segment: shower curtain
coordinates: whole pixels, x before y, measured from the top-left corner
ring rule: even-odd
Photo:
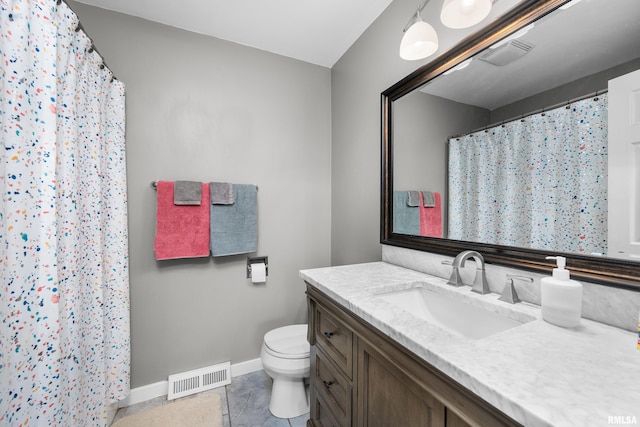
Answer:
[[[0,426],[105,426],[107,404],[125,398],[129,391],[129,366],[130,360],[127,219],[124,134],[124,85],[113,77],[83,31],[74,31],[79,23],[77,17],[64,2],[57,4],[55,0],[0,0],[0,55],[2,59],[0,98],[0,123],[3,147],[0,162],[0,267]]]
[[[604,94],[478,132],[449,140],[449,238],[460,240],[586,254],[607,254],[607,95]]]

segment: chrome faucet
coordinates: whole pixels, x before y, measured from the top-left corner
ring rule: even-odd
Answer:
[[[460,275],[459,269],[464,266],[467,259],[472,258],[476,264],[476,272],[473,284],[471,290],[476,293],[485,294],[490,292],[486,277],[484,259],[481,254],[476,251],[465,251],[458,254],[455,258],[452,264],[453,271],[449,280],[448,284],[455,286],[462,286],[464,283]]]
[[[515,287],[513,281],[517,279],[523,280],[533,284],[534,279],[530,277],[517,275],[507,274],[506,277],[506,282],[501,295],[498,299],[512,304],[522,302],[518,295]]]
[[[452,261],[450,260],[445,260],[441,263],[447,265],[452,265],[452,272],[449,280],[447,284],[457,287],[463,286],[464,284],[460,276],[459,270],[459,266],[458,265],[454,265]]]

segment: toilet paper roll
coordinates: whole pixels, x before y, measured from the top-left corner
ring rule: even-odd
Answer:
[[[252,263],[251,266],[251,277],[252,283],[266,283],[266,265],[263,263]]]

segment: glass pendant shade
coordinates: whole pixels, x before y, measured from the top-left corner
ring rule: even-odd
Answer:
[[[450,28],[457,29],[468,28],[480,22],[489,15],[492,5],[492,0],[445,0],[441,12],[441,20],[444,25]]]
[[[436,52],[438,48],[438,37],[434,28],[430,25],[422,20],[418,20],[406,31],[401,41],[400,48],[400,58],[407,60],[417,60],[425,58]]]

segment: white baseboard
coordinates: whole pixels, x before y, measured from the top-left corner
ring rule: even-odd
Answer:
[[[231,365],[231,374],[232,378],[250,373],[259,371],[263,369],[262,362],[260,358],[255,359]]]
[[[164,396],[168,395],[168,381],[161,381],[159,382],[135,388],[130,390],[130,394],[124,399],[118,402],[118,407],[122,408]],[[255,359],[231,365],[231,374],[232,378],[254,372],[259,371],[263,369],[261,359]]]
[[[124,399],[118,402],[118,406],[121,408],[144,402],[159,397],[168,395],[168,381],[161,381],[159,382],[131,389],[129,395]]]

